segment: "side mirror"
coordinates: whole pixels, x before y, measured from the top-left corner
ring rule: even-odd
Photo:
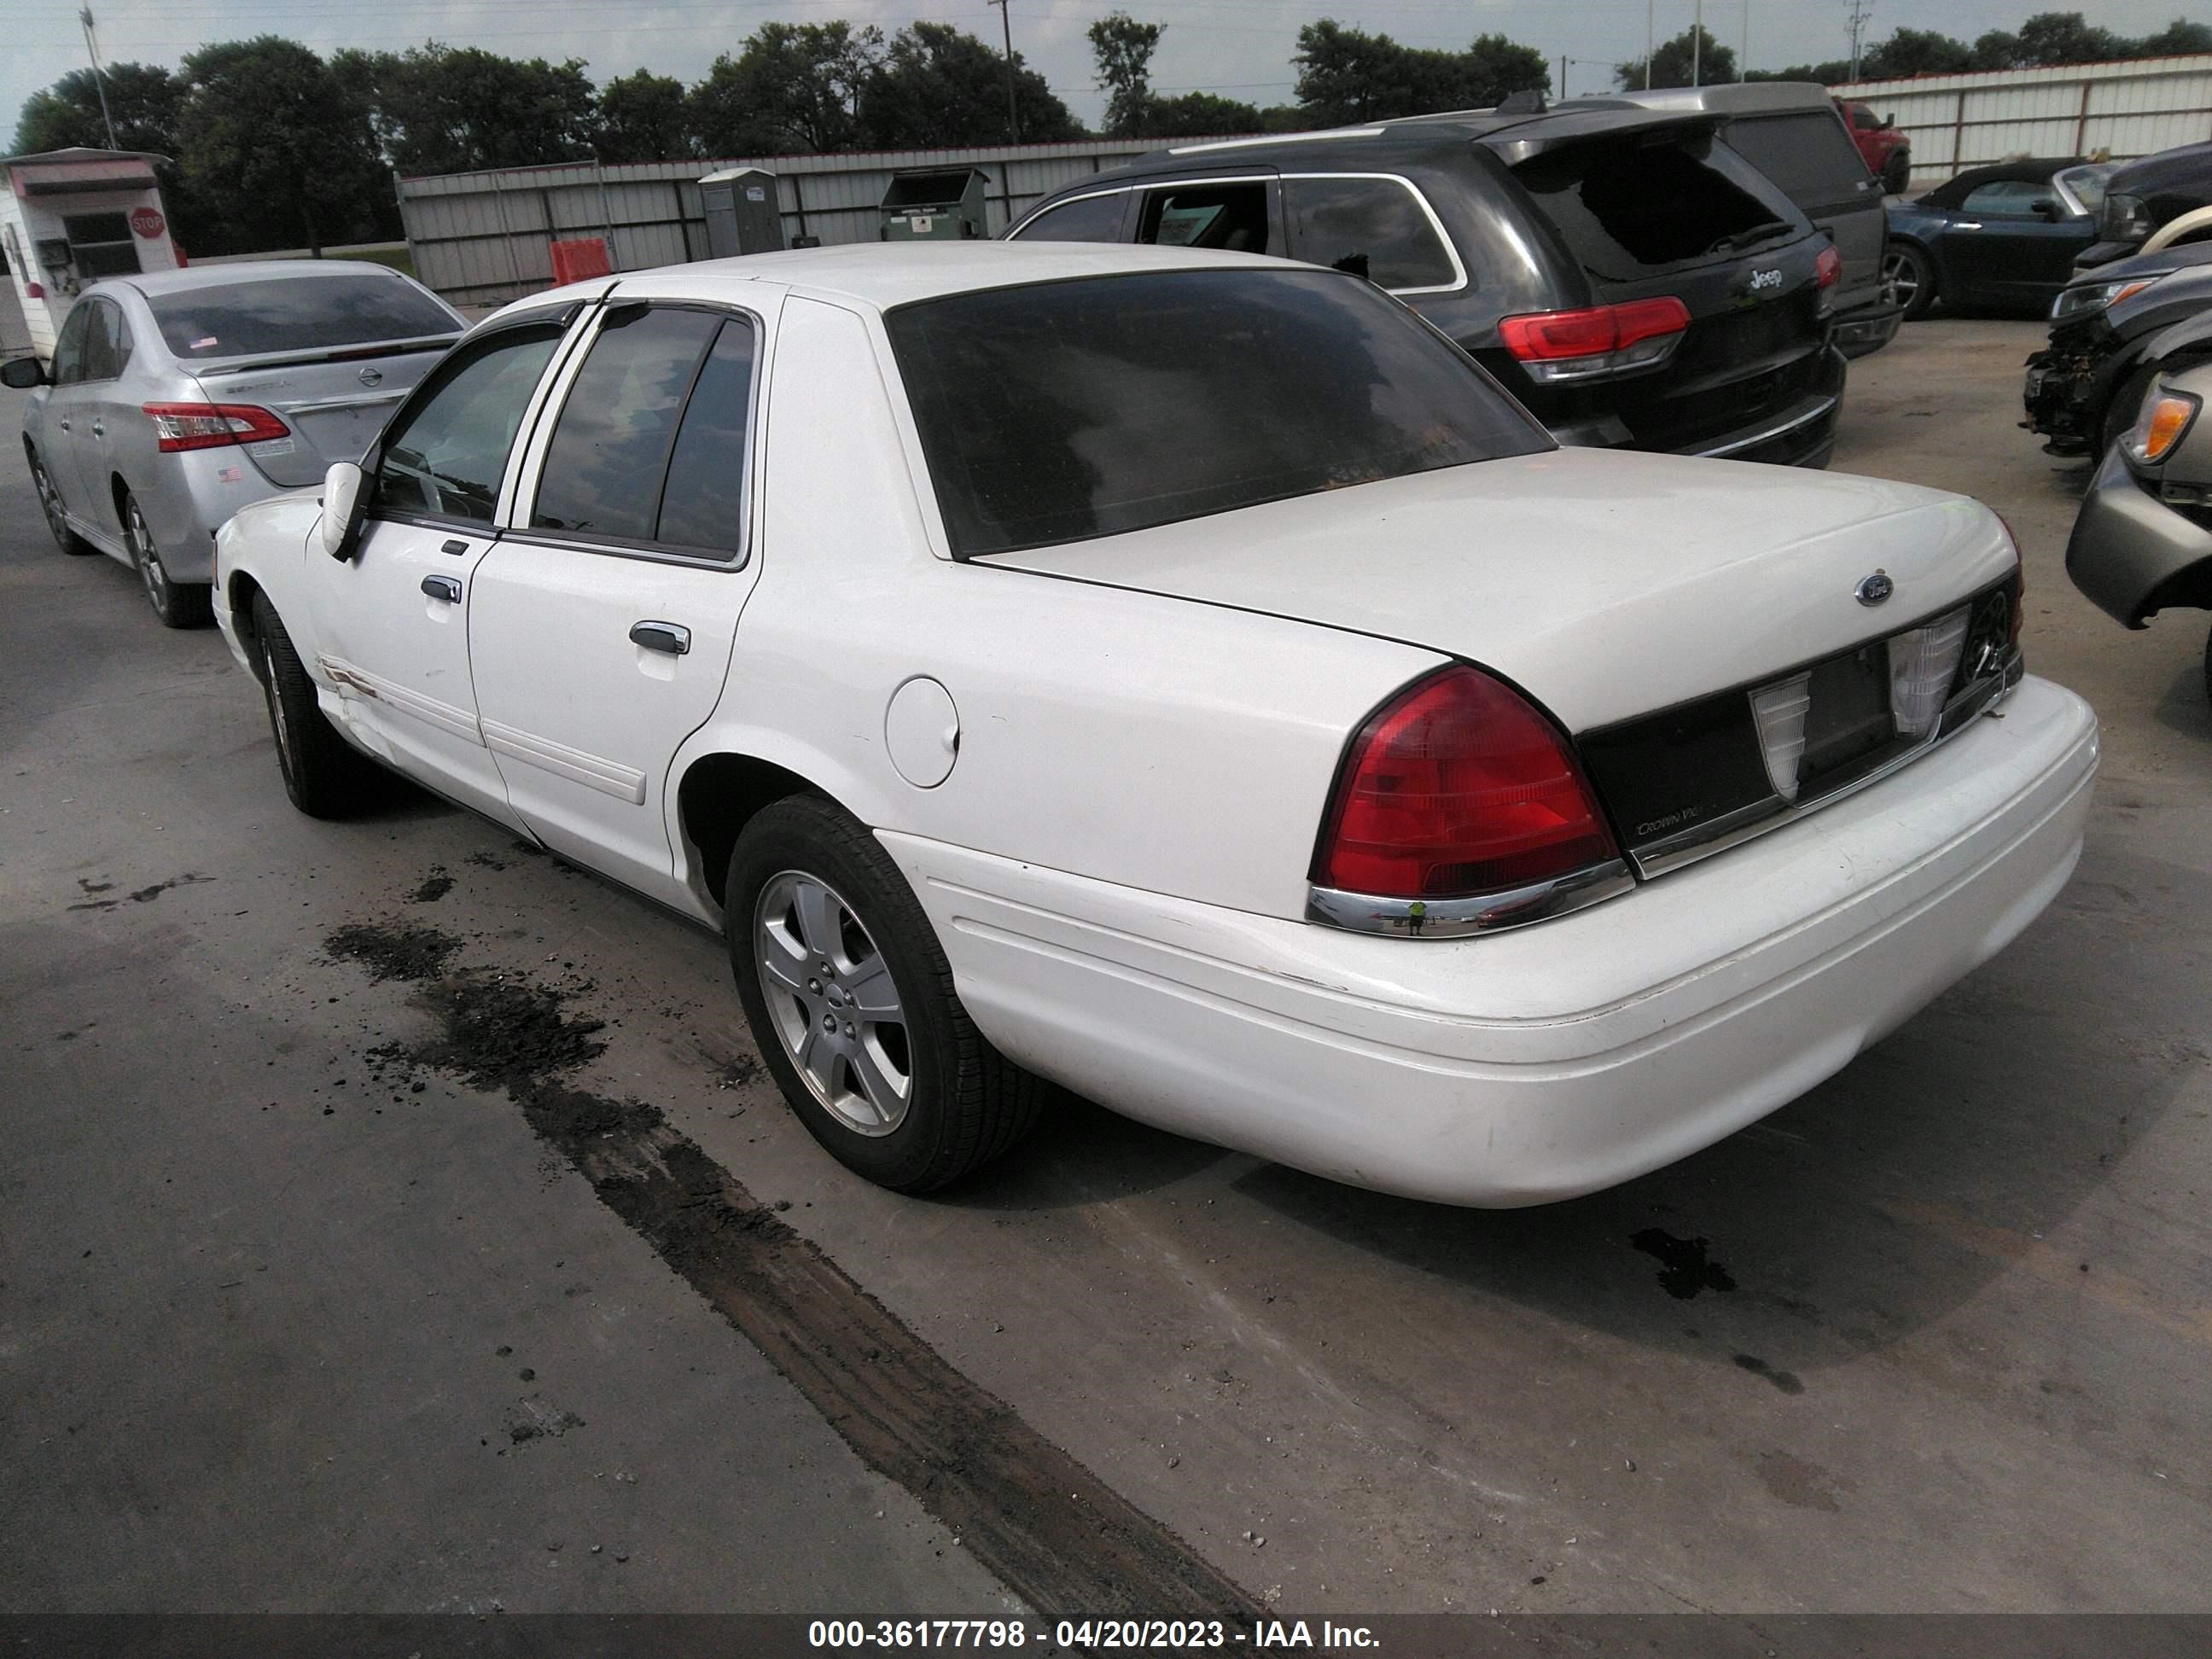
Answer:
[[[328,468],[324,484],[320,534],[325,550],[336,560],[349,561],[356,556],[368,496],[368,480],[362,466],[353,462],[337,462]]]
[[[1895,115],[1892,113],[1881,118],[1880,125],[1881,130],[1889,130],[1894,127],[1895,122]]]
[[[33,356],[10,360],[0,367],[0,383],[15,389],[27,390],[49,382],[49,378],[43,364]]]
[[[2047,222],[2056,222],[2063,216],[2060,204],[2054,198],[2036,198],[2030,204],[2031,211],[2039,218]]]

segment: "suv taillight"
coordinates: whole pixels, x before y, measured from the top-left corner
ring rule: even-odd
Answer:
[[[289,435],[289,429],[276,414],[260,406],[184,403],[159,403],[143,405],[143,410],[154,422],[158,450],[164,453],[265,441]]]
[[[1453,665],[1417,680],[1370,716],[1347,751],[1323,823],[1311,878],[1316,887],[1370,897],[1427,901],[1487,895],[1536,885],[1618,860],[1619,853],[1592,793],[1565,741],[1547,717],[1506,685],[1468,666]]]
[[[1670,356],[1691,323],[1688,309],[1678,297],[1662,297],[1577,310],[1514,315],[1499,320],[1500,341],[1536,380],[1551,382],[1595,378],[1656,366]]]
[[[1836,285],[1840,280],[1842,274],[1842,263],[1839,252],[1832,245],[1822,248],[1816,258],[1815,269],[1817,288],[1825,289]]]

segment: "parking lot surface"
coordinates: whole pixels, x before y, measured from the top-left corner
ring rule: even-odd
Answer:
[[[2005,514],[2027,557],[2029,667],[2087,696],[2104,720],[2106,757],[2085,856],[2073,884],[2018,942],[1826,1085],[1701,1156],[1612,1192],[1532,1212],[1465,1212],[1349,1189],[1061,1101],[1016,1157],[940,1199],[896,1198],[833,1165],[788,1115],[750,1050],[720,943],[419,794],[345,824],[307,821],[284,801],[258,690],[211,634],[164,631],[120,564],[54,550],[12,441],[0,471],[0,1610],[995,1612],[1018,1590],[973,1559],[934,1473],[1016,1483],[1070,1460],[1256,1603],[1297,1611],[2212,1610],[2212,737],[2195,611],[2128,635],[2074,593],[2061,560],[2083,477],[2017,429],[2019,370],[2039,324],[1933,320],[1853,368],[1836,466],[1972,492]],[[845,1396],[741,1334],[696,1261],[588,1176],[593,1127],[550,1121],[542,1080],[646,1107],[793,1237],[912,1340],[906,1362],[988,1413],[1018,1456],[900,1463],[829,1401]],[[519,987],[572,1047],[526,1077],[451,1049],[453,983],[377,954],[432,927],[473,988]]]

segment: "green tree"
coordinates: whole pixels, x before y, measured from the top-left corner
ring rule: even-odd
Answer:
[[[1650,88],[1658,88],[1732,82],[1737,78],[1735,51],[1723,45],[1708,31],[1695,26],[1656,47],[1650,55]],[[1616,66],[1619,84],[1625,88],[1642,88],[1645,84],[1645,62],[1641,58]]]
[[[1152,98],[1148,102],[1141,131],[1124,136],[1169,139],[1258,134],[1264,130],[1262,112],[1255,106],[1199,90],[1172,98]]]
[[[985,42],[947,22],[917,21],[892,37],[866,83],[859,107],[859,143],[876,149],[942,148],[1001,143],[1009,139],[1006,57]],[[1014,58],[1014,100],[1024,142],[1059,142],[1081,136],[1082,128],[1042,76],[1025,66],[1018,52]]]
[[[1919,75],[1956,73],[1972,69],[1974,52],[1966,43],[1936,32],[1901,27],[1863,54],[1862,73],[1868,79],[1905,78]]]
[[[1972,48],[1972,68],[1977,71],[2008,70],[2025,66],[2020,37],[2008,31],[1992,29],[1978,37]]]
[[[1550,74],[1540,54],[1498,34],[1479,37],[1467,52],[1415,48],[1325,19],[1302,26],[1292,60],[1299,68],[1297,94],[1308,124],[1322,126],[1492,106],[1515,91],[1549,89]]]
[[[581,60],[512,59],[475,47],[453,47],[433,41],[401,53],[346,52],[334,58],[334,66],[348,82],[368,89],[375,131],[392,166],[404,174],[436,174],[579,159],[592,155],[597,131],[597,100]]]
[[[598,154],[608,162],[637,162],[686,158],[696,154],[684,85],[679,80],[641,69],[629,76],[611,81],[599,90]]]
[[[2021,25],[2018,34],[2021,67],[2048,67],[2110,61],[2136,55],[2139,43],[2088,23],[2081,12],[2045,12],[2031,16]]]
[[[2212,52],[2212,26],[2177,16],[2163,29],[2144,39],[2139,45],[2142,56],[2163,56]]]
[[[249,251],[304,244],[319,257],[324,244],[396,234],[397,213],[387,174],[380,161],[364,97],[308,47],[278,36],[264,36],[204,46],[184,58],[179,76],[188,91],[179,121],[184,174],[222,222],[223,251]]]
[[[187,250],[216,251],[216,233],[205,208],[177,164],[181,150],[180,121],[185,96],[185,85],[164,66],[124,63],[106,67],[106,102],[118,147],[167,158],[154,164],[173,239]],[[107,126],[102,114],[99,87],[89,68],[70,71],[25,101],[15,137],[14,153],[27,154],[76,147],[107,148]]]
[[[860,133],[859,103],[885,51],[881,31],[871,26],[856,31],[845,21],[820,24],[763,23],[744,43],[736,57],[723,53],[689,95],[691,125],[703,155],[726,157],[842,151],[854,148]]]
[[[1138,22],[1127,11],[1118,10],[1090,24],[1088,31],[1099,84],[1108,91],[1104,131],[1108,137],[1127,137],[1153,131],[1146,123],[1152,100],[1149,87],[1149,64],[1166,27],[1163,24]]]

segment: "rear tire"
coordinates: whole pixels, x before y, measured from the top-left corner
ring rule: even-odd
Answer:
[[[27,451],[27,459],[33,483],[50,532],[62,551],[73,556],[84,556],[96,550],[69,527],[61,499],[36,451]]]
[[[866,827],[823,798],[798,794],[768,805],[747,823],[732,849],[726,888],[726,931],[740,999],[760,1053],[802,1125],[835,1158],[870,1181],[898,1192],[921,1193],[945,1186],[1004,1152],[1033,1125],[1043,1085],[995,1052],[961,1006],[946,956],[905,878]]]
[[[1910,176],[1910,159],[1908,152],[1901,149],[1891,153],[1885,160],[1881,177],[1884,192],[1893,195],[1900,194],[1906,189]]]
[[[2208,702],[2212,702],[2212,633],[2208,633],[2204,661],[2204,672],[2205,686]]]
[[[156,616],[166,627],[181,629],[204,627],[212,622],[211,588],[209,584],[174,582],[168,575],[146,520],[133,495],[125,489],[118,504],[118,514],[133,562]]]
[[[1936,283],[1932,263],[1923,251],[1907,241],[1893,240],[1887,244],[1882,266],[1881,278],[1886,293],[1903,307],[1903,320],[1914,320],[1924,315],[1936,301]]]
[[[280,770],[289,798],[301,812],[317,818],[341,818],[371,803],[380,787],[385,775],[375,764],[345,742],[319,710],[316,690],[272,605],[258,592],[251,603],[255,667],[264,687]]]

